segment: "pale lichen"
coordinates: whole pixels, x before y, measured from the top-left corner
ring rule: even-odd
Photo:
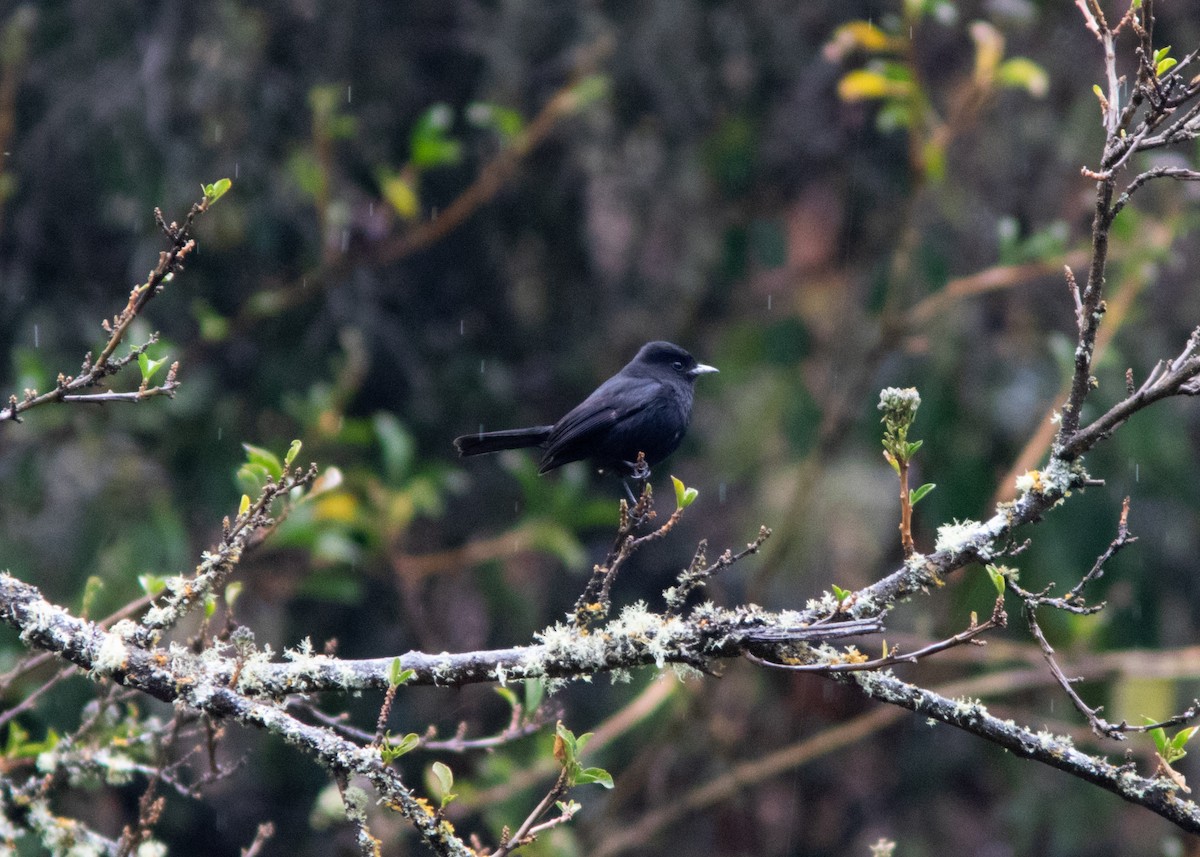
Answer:
[[[969,547],[983,535],[982,524],[978,521],[967,519],[961,522],[956,519],[951,523],[938,527],[935,549],[940,552],[958,553]]]
[[[129,654],[128,647],[119,635],[115,633],[107,633],[94,659],[92,671],[97,675],[111,675],[126,669]]]

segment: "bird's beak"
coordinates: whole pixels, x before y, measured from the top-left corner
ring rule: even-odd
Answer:
[[[717,373],[720,371],[715,367],[704,364],[698,364],[687,372],[688,377],[694,378],[704,374]]]

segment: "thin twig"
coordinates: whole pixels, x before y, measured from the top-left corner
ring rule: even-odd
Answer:
[[[1006,627],[1007,616],[1004,606],[1004,599],[1002,595],[995,601],[992,617],[980,624],[973,615],[970,624],[967,629],[949,638],[936,642],[911,653],[901,654],[894,648],[884,657],[872,660],[791,664],[768,660],[757,656],[748,650],[745,654],[746,659],[762,666],[794,672],[837,673],[871,671],[905,663],[915,663],[923,658],[966,643],[980,645],[984,642],[976,639],[979,635],[998,627]]]

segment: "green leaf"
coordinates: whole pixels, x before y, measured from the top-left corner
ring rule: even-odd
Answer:
[[[1177,60],[1171,57],[1167,57],[1156,64],[1156,76],[1160,77],[1167,72],[1177,64]]]
[[[1156,65],[1169,55],[1172,47],[1168,45],[1158,49],[1154,53],[1153,61]]]
[[[907,460],[911,460],[923,445],[923,440],[917,440],[907,444],[905,451],[905,456]]]
[[[532,547],[556,557],[561,563],[569,568],[583,568],[587,561],[587,554],[573,529],[548,520],[535,520],[530,522],[522,528]]]
[[[155,597],[161,593],[165,587],[165,578],[155,575],[147,573],[137,576],[137,580],[140,587],[146,594]]]
[[[4,756],[10,759],[35,758],[42,753],[52,750],[56,747],[60,740],[58,733],[52,728],[48,729],[45,738],[41,741],[31,743],[29,733],[15,721],[11,721],[5,745]]]
[[[901,101],[885,102],[880,108],[876,117],[876,126],[880,132],[885,134],[911,127],[914,123],[914,117],[917,113],[911,104]]]
[[[231,189],[232,181],[228,178],[223,178],[215,182],[202,186],[202,191],[207,204],[210,206],[214,204]]]
[[[389,731],[380,747],[380,754],[385,763],[391,763],[396,759],[410,752],[420,744],[420,736],[415,733],[408,733],[396,743],[392,743],[391,736]]]
[[[402,669],[400,657],[395,657],[389,666],[389,685],[393,687],[398,687],[403,685],[412,680],[416,674],[414,669]]]
[[[1013,57],[1000,64],[996,73],[996,79],[1004,87],[1018,89],[1023,89],[1035,98],[1043,98],[1049,91],[1049,76],[1043,67],[1034,61],[1024,57]]]
[[[698,489],[686,487],[682,481],[673,475],[671,477],[677,503],[677,508],[681,509],[686,508],[692,504],[698,496]]]
[[[242,445],[247,455],[247,463],[262,466],[273,479],[277,480],[281,478],[283,471],[283,465],[275,454],[266,449],[244,443]]]
[[[1169,743],[1164,729],[1160,727],[1148,731],[1148,733],[1155,743],[1156,749],[1160,756],[1167,757]],[[1146,725],[1156,722],[1156,718],[1147,717],[1143,717]]]
[[[284,459],[284,467],[286,468],[290,467],[301,450],[302,446],[302,441],[298,439],[294,439],[291,443]]]
[[[898,79],[895,75],[875,70],[858,69],[847,73],[840,80],[837,87],[838,96],[844,101],[850,102],[885,99],[904,99],[913,95],[914,87],[911,80]]]
[[[377,178],[382,196],[391,207],[395,213],[405,220],[410,221],[415,220],[419,215],[421,210],[418,191],[414,181],[405,176],[404,172],[393,173],[381,170]]]
[[[397,483],[409,474],[416,456],[416,444],[412,435],[399,419],[393,414],[381,411],[372,416],[371,425],[380,448],[384,473],[390,483]]]
[[[1191,741],[1197,730],[1200,730],[1200,726],[1188,726],[1187,729],[1182,729],[1175,733],[1175,737],[1171,739],[1171,749],[1177,750],[1183,755],[1183,745]],[[1178,756],[1178,759],[1182,759],[1182,755]]]
[[[248,513],[251,507],[251,501],[248,494],[243,494],[239,506],[238,517],[242,517]]]
[[[578,742],[573,733],[559,721],[556,726],[554,752],[555,757],[565,769],[577,764]]]
[[[222,342],[229,336],[230,328],[229,321],[218,313],[208,302],[201,298],[192,301],[191,311],[198,324],[201,338],[208,342]]]
[[[832,588],[833,594],[839,605],[843,604],[852,593],[852,590],[844,589],[833,583]]]
[[[910,494],[910,505],[914,506],[927,495],[936,487],[936,483],[925,483],[912,491]]]
[[[244,585],[241,581],[232,581],[225,588],[224,595],[224,599],[229,609],[232,610],[236,602],[242,593]]]
[[[504,699],[509,706],[514,709],[520,704],[516,694],[510,688],[502,686],[496,686],[492,689]]]
[[[237,483],[245,493],[257,495],[265,484],[270,475],[268,469],[262,465],[254,463],[248,463],[241,466],[236,473]]]
[[[1006,588],[1006,576],[1003,568],[992,564],[987,564],[985,569],[997,591],[998,595],[1003,595]]]
[[[430,772],[435,782],[437,794],[441,799],[441,806],[444,807],[456,797],[451,791],[454,783],[454,776],[452,770],[444,762],[438,761],[433,763]]]
[[[16,721],[14,720],[9,722],[9,728],[7,736],[4,755],[9,758],[15,757],[18,748],[22,746],[29,737],[29,733]]]
[[[204,614],[206,619],[210,619],[216,612],[217,602],[216,596],[210,593],[204,597]]]
[[[531,714],[537,711],[541,705],[545,694],[545,683],[540,679],[532,679],[526,681],[524,684],[525,695],[524,708],[527,714]]]
[[[86,618],[94,605],[96,599],[105,586],[103,579],[96,575],[92,575],[87,578],[82,598],[80,613],[81,617]]]
[[[577,785],[583,785],[593,783],[597,783],[607,789],[612,789],[614,786],[613,777],[605,770],[598,767],[591,767],[580,770],[574,777],[574,783]]]
[[[515,138],[523,132],[525,125],[525,120],[518,111],[491,103],[475,102],[467,106],[465,114],[468,121],[477,127],[491,130],[497,133],[506,144]]]
[[[138,363],[142,378],[143,383],[148,384],[160,368],[169,360],[168,356],[158,360],[151,360],[145,351],[138,353]]]
[[[898,40],[894,40],[886,33],[872,22],[863,20],[854,20],[839,26],[834,32],[830,44],[836,47],[839,54],[845,54],[855,50],[871,53],[881,53],[899,48],[901,44]]]
[[[418,169],[425,169],[453,165],[461,159],[462,151],[462,143],[447,136],[453,122],[453,112],[448,104],[438,103],[429,107],[417,122],[410,137],[410,158],[412,165]]]

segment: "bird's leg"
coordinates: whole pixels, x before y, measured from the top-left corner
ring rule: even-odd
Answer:
[[[640,524],[645,518],[645,513],[639,513],[639,501],[638,496],[644,496],[651,473],[650,468],[646,462],[644,452],[639,452],[635,462],[625,462],[638,489],[636,497],[626,480],[622,479],[623,486],[630,501],[630,508],[636,524]]]

